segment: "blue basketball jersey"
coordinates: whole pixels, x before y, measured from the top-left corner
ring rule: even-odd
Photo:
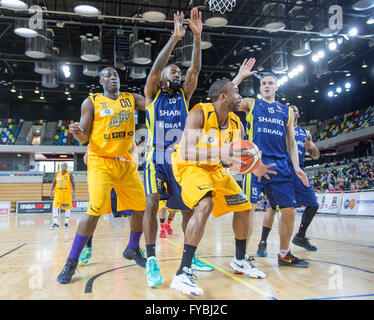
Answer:
[[[307,140],[308,134],[306,130],[298,126],[295,129],[295,139],[297,144],[298,150],[299,160],[299,164],[300,168],[303,168],[305,155],[306,150],[304,146],[305,141]]]
[[[185,125],[188,113],[188,108],[183,89],[180,89],[171,96],[170,96],[168,92],[165,92],[160,89],[157,93],[155,98],[151,104],[146,109],[147,144],[147,151],[145,155],[145,160],[160,164],[165,162],[165,152],[173,152],[174,150],[173,146],[180,141]]]
[[[277,172],[277,175],[270,175],[272,176],[271,180],[289,180],[291,175],[291,170],[289,162],[289,156],[286,139],[287,135],[287,126],[290,120],[290,114],[291,110],[289,107],[279,103],[280,102],[269,103],[263,100],[255,100],[248,113],[246,119],[246,132],[249,140],[256,144],[262,152],[262,160],[264,164],[275,163],[277,167],[269,168]],[[263,177],[261,181],[265,181]]]

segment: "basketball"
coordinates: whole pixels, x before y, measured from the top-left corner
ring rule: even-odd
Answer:
[[[261,156],[260,151],[257,146],[253,143],[247,140],[239,140],[233,144],[233,149],[238,148],[246,148],[250,149],[251,154],[247,155],[243,155],[241,156],[241,160],[246,162],[240,165],[240,167],[229,164],[229,168],[236,173],[241,174],[247,174],[252,172],[256,169],[260,162]]]

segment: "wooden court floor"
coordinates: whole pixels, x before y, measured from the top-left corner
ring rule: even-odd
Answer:
[[[204,289],[205,293],[202,297],[185,296],[169,288],[171,280],[179,265],[182,252],[183,240],[180,224],[182,218],[177,214],[172,224],[175,234],[164,239],[158,238],[156,251],[165,283],[157,288],[147,288],[145,270],[122,258],[122,253],[128,241],[129,231],[129,218],[114,218],[110,215],[103,216],[99,222],[93,242],[93,255],[88,265],[78,268],[72,283],[64,285],[56,283],[56,278],[63,266],[70,250],[79,220],[83,214],[72,214],[69,230],[50,231],[51,215],[13,215],[0,217],[0,299],[5,300],[37,299],[112,300],[134,299],[167,300],[190,299],[258,300],[273,299],[286,300],[319,299],[374,299],[374,219],[362,217],[337,217],[317,214],[307,234],[318,248],[318,252],[308,252],[302,248],[291,245],[291,249],[298,257],[310,260],[310,267],[304,270],[277,266],[278,238],[277,225],[279,216],[277,216],[268,240],[268,257],[264,258],[257,257],[254,263],[266,273],[266,279],[253,279],[231,273],[229,265],[234,253],[234,240],[231,224],[232,215],[227,215],[218,219],[210,218],[205,229],[205,233],[198,250],[204,260],[217,268],[212,272],[196,272],[198,285]],[[248,246],[248,255],[255,255],[261,233],[263,212],[256,212],[254,230]],[[301,214],[297,214],[295,228],[299,226]],[[143,237],[140,245],[145,248]]]

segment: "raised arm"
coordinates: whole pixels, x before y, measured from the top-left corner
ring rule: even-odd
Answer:
[[[232,81],[234,83],[238,86],[244,79],[251,76],[256,73],[258,72],[256,71],[252,71],[253,68],[256,61],[256,59],[255,58],[251,58],[249,59],[245,59],[241,66],[237,75]]]
[[[184,36],[187,26],[183,26],[184,14],[177,12],[174,16],[174,31],[172,35],[167,43],[158,55],[147,78],[146,83],[144,90],[145,98],[148,100],[152,100],[156,94],[159,87],[159,84],[162,71],[165,67],[170,57],[172,51],[175,46],[180,39]]]
[[[301,168],[300,169],[299,163],[298,150],[297,145],[294,134],[294,113],[292,109],[290,107],[290,117],[289,122],[287,126],[287,146],[291,161],[294,168],[295,172],[297,175],[301,180],[305,186],[309,187],[309,184],[307,176]]]
[[[202,23],[201,19],[202,15],[197,8],[193,8],[190,14],[190,18],[188,21],[190,28],[193,34],[193,44],[192,59],[192,63],[188,70],[187,69],[186,78],[183,87],[186,97],[188,103],[191,97],[197,86],[198,78],[199,73],[201,69],[201,43]]]
[[[94,117],[94,107],[92,102],[90,98],[86,98],[82,104],[81,109],[81,114],[80,123],[75,122],[77,123],[70,124],[69,129],[72,134],[76,140],[82,144],[88,142],[91,131],[92,124]]]

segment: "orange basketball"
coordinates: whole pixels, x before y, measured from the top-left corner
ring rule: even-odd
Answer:
[[[253,172],[257,167],[260,163],[261,156],[260,151],[257,146],[253,143],[247,140],[239,140],[233,144],[233,149],[238,148],[246,148],[250,149],[250,154],[243,155],[240,157],[242,161],[246,161],[239,167],[236,165],[229,164],[229,168],[236,173],[241,174],[247,174]]]

